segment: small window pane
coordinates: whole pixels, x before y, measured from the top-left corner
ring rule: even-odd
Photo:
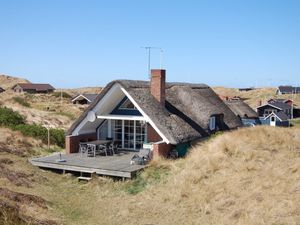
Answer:
[[[126,99],[124,103],[118,108],[120,109],[136,109],[132,102],[128,99]]]
[[[215,122],[216,122],[214,115],[213,117],[210,117],[209,124],[209,129],[211,130],[215,130],[215,124],[216,126]]]

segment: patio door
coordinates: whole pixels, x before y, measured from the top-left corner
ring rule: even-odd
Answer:
[[[147,135],[146,131],[147,131],[146,127],[146,123],[142,122],[143,121],[127,120],[115,120],[114,123],[114,139],[119,142],[122,143],[122,147],[123,149],[134,150],[138,150],[142,148],[143,144],[146,140],[147,139]]]
[[[124,148],[127,149],[134,149],[135,135],[135,125],[133,120],[125,120],[124,123]]]

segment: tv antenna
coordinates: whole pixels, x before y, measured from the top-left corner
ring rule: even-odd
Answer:
[[[160,50],[160,69],[164,68],[163,67],[163,52],[164,52],[162,48],[158,47],[148,46],[144,47],[140,47],[143,48],[147,50],[148,50],[148,75],[150,79],[151,75],[151,50],[156,49],[156,50]]]

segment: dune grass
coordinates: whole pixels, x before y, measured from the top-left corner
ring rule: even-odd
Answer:
[[[42,197],[49,202],[49,211],[44,214],[62,224],[185,224],[287,224],[300,225],[300,128],[277,128],[260,126],[262,127],[247,128],[221,134],[194,147],[186,158],[172,161],[160,159],[151,163],[150,167],[138,175],[137,179],[124,182],[102,177],[96,177],[90,183],[78,182],[74,176],[57,174],[40,170],[22,162],[17,165],[25,171],[34,171],[35,179],[40,178],[31,189],[18,188],[19,191],[35,194]],[[0,185],[9,185],[2,183],[0,178]]]

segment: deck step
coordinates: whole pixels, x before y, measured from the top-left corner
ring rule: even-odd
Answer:
[[[82,180],[89,181],[93,178],[89,177],[80,176],[79,178],[78,176],[78,180]]]

